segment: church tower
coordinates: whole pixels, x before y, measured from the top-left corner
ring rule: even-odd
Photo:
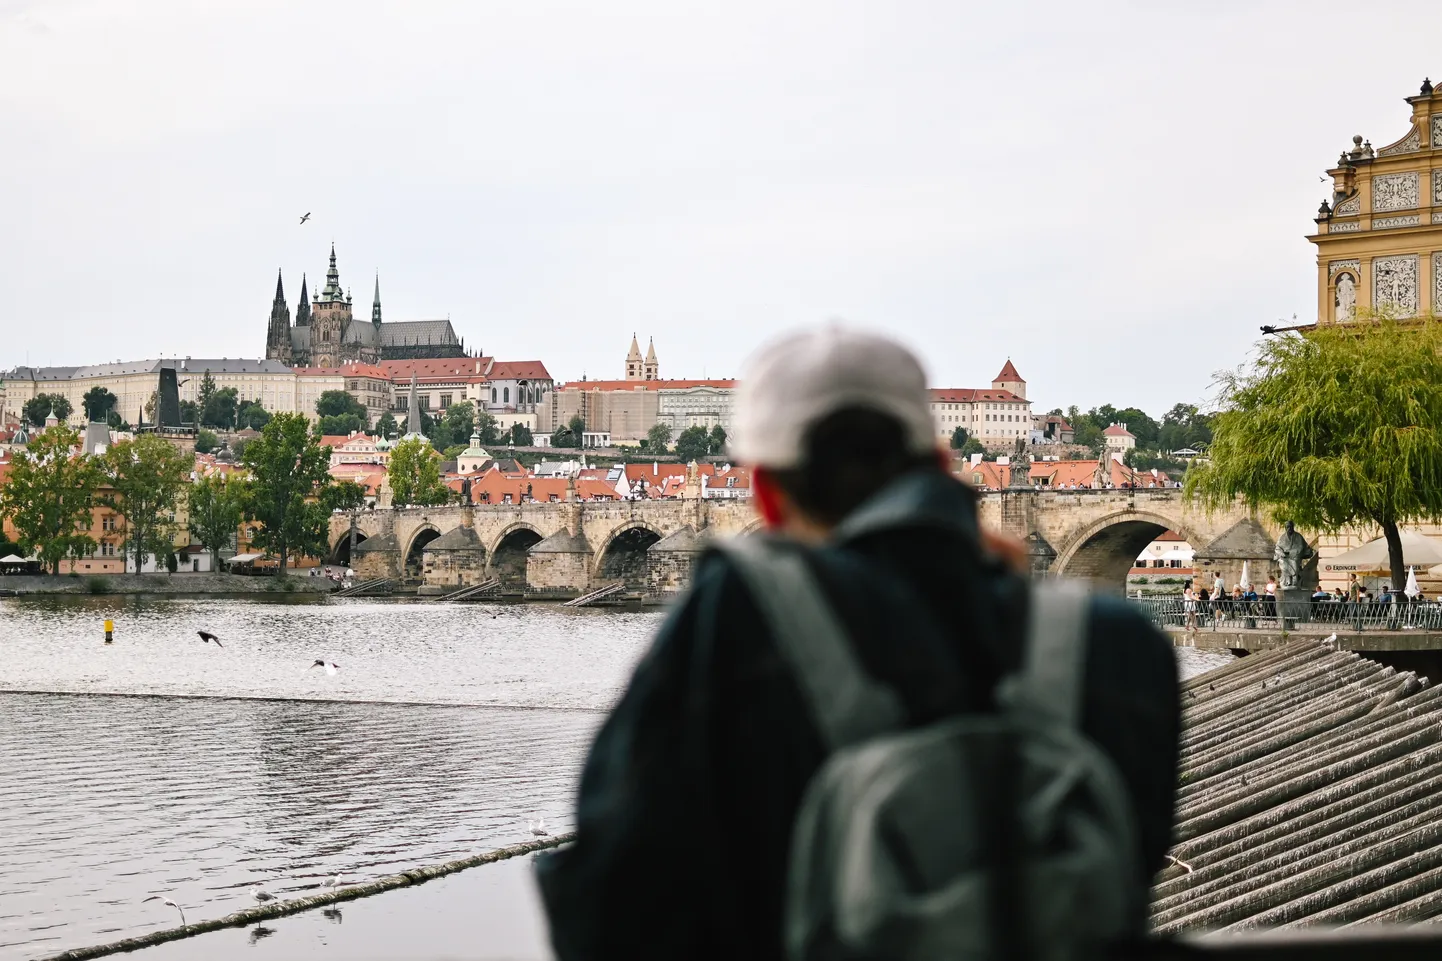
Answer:
[[[281,273],[278,271],[277,285],[269,322],[265,358],[278,361],[287,365],[291,364],[290,312],[285,300]]]
[[[1023,400],[1026,400],[1026,382],[1021,377],[1009,357],[1004,366],[992,383],[992,388],[998,390],[1007,390]]]
[[[375,284],[375,288],[371,320],[376,329],[377,340],[379,341],[380,332],[382,323],[382,311],[379,290],[379,282],[377,273]]]
[[[295,326],[309,326],[311,322],[310,300],[307,290],[307,283],[305,274],[303,272],[303,280],[295,317]]]
[[[633,340],[626,359],[625,373],[625,381],[635,381],[644,379],[642,356],[640,352],[638,342],[633,332]]]
[[[352,302],[340,286],[335,251],[332,245],[325,286],[315,299],[311,308],[311,365],[317,367],[338,367],[343,365],[344,340],[352,319]]]
[[[648,381],[659,380],[659,367],[654,345],[653,338],[648,338],[648,349],[643,366],[643,379]]]

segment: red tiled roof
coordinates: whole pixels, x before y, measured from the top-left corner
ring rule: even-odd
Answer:
[[[1118,424],[1112,424],[1102,432],[1104,436],[1115,437],[1133,437],[1135,436],[1124,427]]]
[[[379,365],[387,378],[394,383],[408,383],[413,373],[419,381],[435,380],[466,381],[483,376],[494,361],[490,358],[450,358],[446,359],[423,359],[385,360]]]
[[[361,376],[382,379],[386,378],[386,372],[378,366],[356,362],[340,367],[302,367],[292,368],[296,374],[304,376],[340,375],[345,376]]]
[[[323,435],[320,441],[320,446],[330,446],[332,449],[342,447],[349,439],[346,435]]]
[[[1085,460],[1035,461],[1031,463],[1029,475],[1033,486],[1042,486],[1057,489],[1074,487],[1091,489],[1095,484],[1098,460]],[[961,460],[954,467],[954,473],[969,483],[985,489],[1002,489],[1009,486],[1011,478],[1011,465],[986,460],[974,465]],[[1113,488],[1120,488],[1124,485],[1145,489],[1149,484],[1160,488],[1172,483],[1171,477],[1160,471],[1155,476],[1149,471],[1136,471],[1116,460],[1108,459],[1108,478]],[[976,474],[981,476],[980,483],[975,480]]]
[[[1017,371],[1009,357],[1000,373],[994,378],[994,382],[1008,382],[1012,381],[1026,383]]]
[[[688,389],[696,387],[711,387],[719,389],[733,389],[738,382],[734,380],[617,380],[615,381],[576,381],[557,386],[557,390],[612,391],[678,389]]]
[[[552,380],[542,361],[536,360],[528,361],[513,361],[505,362],[497,361],[491,364],[489,370],[481,368],[489,380]]]
[[[633,484],[638,480],[645,480],[649,483],[656,483],[662,478],[680,476],[684,481],[689,465],[677,463],[634,463],[625,465],[625,471],[628,482]],[[714,476],[717,468],[712,464],[699,464],[699,470],[702,475]]]
[[[1026,401],[1009,390],[988,388],[934,388],[930,391],[932,403],[945,402],[951,402],[972,403],[980,401]]]

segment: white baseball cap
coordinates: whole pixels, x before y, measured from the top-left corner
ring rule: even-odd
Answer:
[[[834,324],[793,333],[761,349],[748,364],[736,395],[729,449],[744,464],[790,470],[804,465],[806,433],[817,423],[840,409],[864,408],[892,416],[903,426],[911,453],[922,456],[936,449],[925,372],[916,357],[899,343],[884,336]]]

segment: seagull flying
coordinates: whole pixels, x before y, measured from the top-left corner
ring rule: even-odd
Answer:
[[[183,926],[187,925],[185,915],[182,907],[168,897],[157,895],[145,898],[142,903],[155,900],[161,900],[164,905],[175,908],[179,912]]]
[[[304,224],[311,217],[311,213],[308,212],[300,218],[299,224]]]
[[[318,667],[323,668],[327,675],[334,676],[337,672],[340,666],[332,662],[321,659],[316,659],[313,663],[307,670],[313,669]]]
[[[536,821],[527,820],[529,832],[537,837],[549,836],[549,832],[545,827],[544,817]]]
[[[217,636],[204,630],[201,630],[196,632],[201,640],[207,643],[212,642],[218,647],[224,648]]]
[[[263,903],[275,900],[276,896],[264,889],[261,885],[257,885],[252,892],[253,898],[259,903]]]

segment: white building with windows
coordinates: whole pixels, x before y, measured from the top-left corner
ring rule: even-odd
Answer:
[[[931,411],[938,438],[943,443],[948,442],[957,427],[964,428],[969,436],[990,447],[1012,446],[1018,438],[1029,441],[1033,427],[1030,401],[1026,397],[1026,384],[1009,358],[990,388],[932,389],[931,394]]]

